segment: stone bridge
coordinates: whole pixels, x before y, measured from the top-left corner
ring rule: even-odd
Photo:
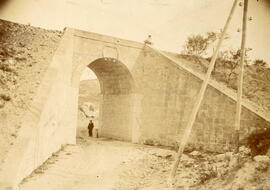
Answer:
[[[176,146],[182,135],[188,119],[190,112],[204,76],[190,68],[166,53],[140,43],[88,32],[67,28],[48,68],[29,111],[22,122],[23,123],[16,142],[10,151],[0,175],[0,183],[7,185],[16,185],[65,144],[75,144],[78,107],[78,97],[80,77],[84,69],[88,66],[96,75],[100,83],[102,95],[100,106],[99,127],[101,136],[137,143],[170,146]],[[210,150],[216,150],[221,147],[220,151],[224,151],[230,146],[233,128],[236,93],[220,84],[211,80],[197,117],[189,144]],[[241,138],[243,138],[258,127],[269,127],[269,115],[262,112],[254,105],[245,100],[241,124]]]

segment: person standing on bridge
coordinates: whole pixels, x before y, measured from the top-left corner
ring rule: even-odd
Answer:
[[[150,36],[149,34],[148,37],[144,42],[145,45],[153,45],[152,38],[151,34]]]
[[[91,119],[90,122],[88,126],[88,132],[89,136],[92,136],[92,131],[94,127],[94,124]]]

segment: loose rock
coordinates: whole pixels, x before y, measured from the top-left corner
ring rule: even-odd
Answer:
[[[270,158],[268,156],[264,155],[258,155],[253,158],[255,160],[253,161],[260,162],[270,162]]]

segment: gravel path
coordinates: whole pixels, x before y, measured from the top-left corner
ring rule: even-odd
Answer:
[[[123,164],[131,159],[139,159],[143,156],[142,151],[135,146],[128,143],[113,141],[101,140],[97,141],[93,139],[88,139],[84,140],[77,145],[69,145],[63,148],[59,153],[55,154],[42,166],[32,174],[29,178],[24,180],[20,186],[20,190],[37,190],[35,189],[44,190],[78,190],[76,189],[85,190],[104,190],[113,189],[115,183],[118,179],[119,173]]]
[[[49,159],[20,184],[20,190],[103,190],[169,190],[167,181],[174,158],[175,152],[167,149],[142,145],[137,145],[129,143],[100,138],[98,139],[86,137],[87,132],[82,130],[79,134],[76,145],[68,145],[64,147],[58,152],[53,154],[51,158]],[[250,161],[241,169],[227,173],[228,165],[224,154],[215,155],[195,151],[183,155],[181,162],[177,171],[177,182],[175,190],[188,190],[233,189],[237,186],[254,187],[264,187],[260,189],[269,189],[269,171],[267,165]],[[255,181],[259,175],[263,183],[259,183]],[[265,171],[259,171],[264,166]],[[245,168],[256,168],[251,170]],[[249,157],[242,157],[248,160]],[[245,176],[239,178],[236,176]],[[257,167],[258,163],[260,167]]]

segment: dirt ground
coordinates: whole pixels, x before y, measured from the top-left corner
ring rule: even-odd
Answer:
[[[53,158],[51,162],[47,163],[30,178],[23,182],[20,188],[22,190],[37,190],[35,189],[44,190],[68,190],[82,189],[80,190],[97,189],[104,190],[113,188],[114,182],[118,179],[119,168],[130,156],[128,146],[123,146],[123,148],[119,142],[120,148],[117,146],[117,142],[111,143],[104,141],[93,141],[89,140],[85,145],[68,146]]]
[[[20,188],[22,190],[49,190],[71,190],[75,189],[86,190],[106,190],[113,189],[111,190],[146,189],[166,189],[166,177],[172,161],[171,158],[174,153],[170,150],[162,149],[141,145],[137,145],[129,143],[100,138],[96,139],[87,136],[87,131],[81,131],[77,145],[68,145],[62,148],[59,152],[55,154],[43,165],[39,168],[30,176],[21,183]]]
[[[102,138],[97,138],[88,137],[86,129],[80,129],[77,139],[77,145],[65,145],[60,151],[56,153],[22,182],[19,186],[20,190],[78,190],[163,190],[170,189],[168,185],[167,181],[175,155],[175,151],[160,147],[155,147],[143,145],[139,145]],[[225,189],[228,190],[266,190],[270,189],[270,182],[269,157],[265,156],[260,157],[255,161],[246,156],[248,149],[242,149],[241,154],[244,162],[241,166],[230,171],[228,169],[228,160],[225,154],[213,154],[194,151],[183,155],[181,162],[177,171],[177,181],[175,190],[206,190],[210,189],[221,190]]]

